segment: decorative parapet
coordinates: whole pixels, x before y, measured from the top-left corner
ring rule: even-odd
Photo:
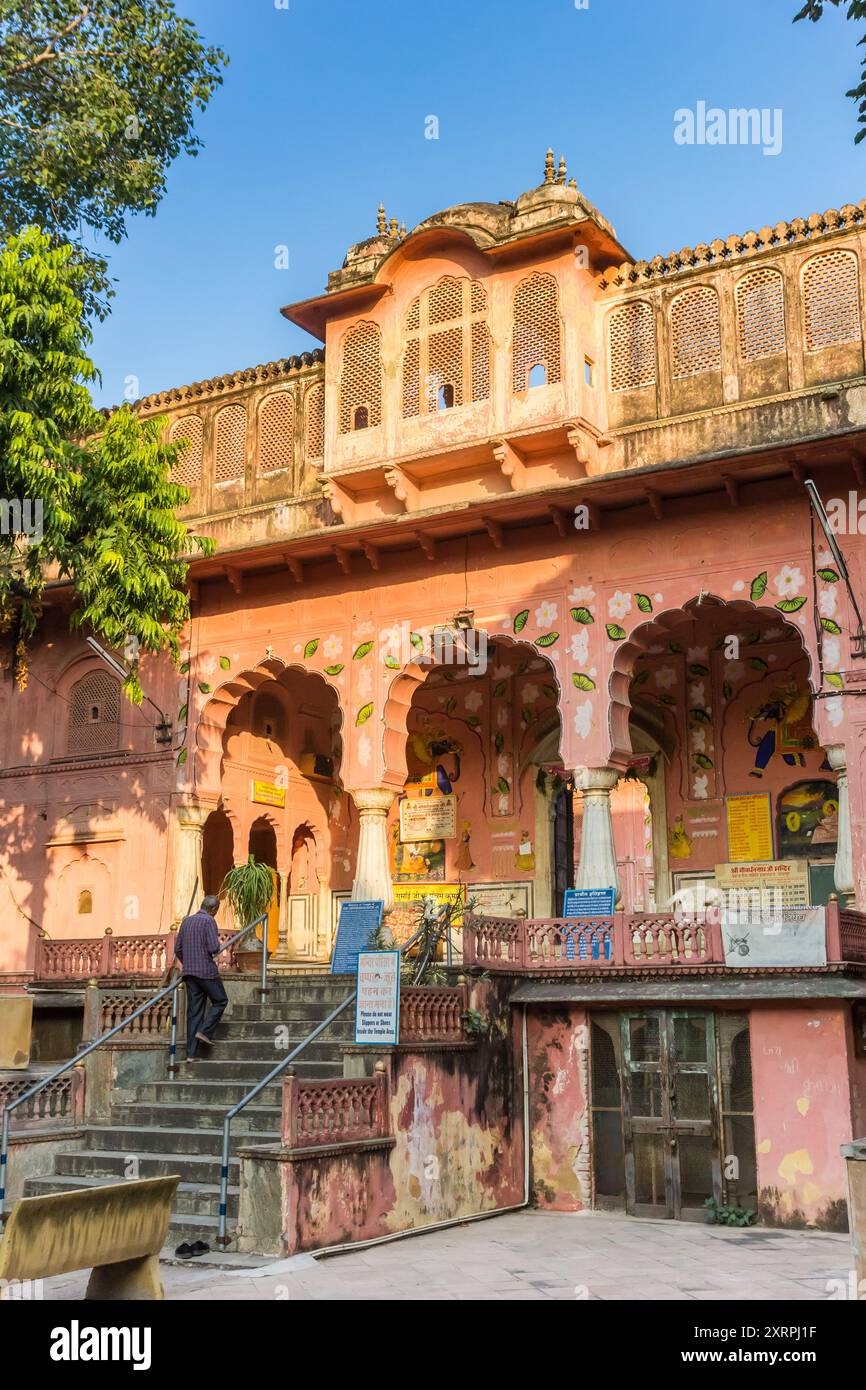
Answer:
[[[468,1000],[464,986],[447,987],[419,986],[405,988],[400,991],[400,1043],[419,1042],[464,1042],[463,1016]]]
[[[82,1122],[84,1113],[85,1070],[77,1065],[70,1072],[48,1084],[14,1112],[16,1129],[53,1129],[59,1127],[74,1127]],[[16,1100],[38,1082],[40,1076],[30,1073],[0,1080],[0,1121],[5,1107]]]
[[[308,1148],[377,1139],[390,1137],[388,1077],[383,1064],[379,1063],[372,1078],[319,1081],[301,1081],[292,1073],[283,1083],[281,1135],[283,1146],[289,1149]]]
[[[149,995],[141,991],[101,990],[95,982],[85,992],[84,1028],[83,1039],[85,1043],[92,1041],[119,1024],[141,1006]],[[164,1046],[170,1034],[172,1005],[170,995],[166,995],[155,1003],[118,1034],[111,1046],[137,1045]]]
[[[200,400],[212,398],[246,387],[284,381],[295,377],[302,372],[324,363],[324,349],[316,349],[309,352],[239,370],[148,395],[134,402],[134,409],[143,414],[150,414],[177,405],[187,405]],[[110,414],[110,410],[102,413]]]

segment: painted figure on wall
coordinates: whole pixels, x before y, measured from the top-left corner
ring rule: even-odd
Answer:
[[[811,693],[808,686],[799,687],[795,677],[788,675],[763,703],[750,713],[747,738],[750,744],[756,749],[754,767],[749,775],[760,779],[775,753],[779,753],[786,765],[805,767],[804,751],[816,748],[817,743],[811,724]]]
[[[838,833],[838,798],[835,784],[827,780],[799,782],[779,795],[777,807],[779,852],[781,858],[812,858],[825,860],[835,858]]]
[[[692,851],[691,839],[685,829],[683,816],[678,814],[669,833],[669,853],[672,858],[683,859],[691,857]]]

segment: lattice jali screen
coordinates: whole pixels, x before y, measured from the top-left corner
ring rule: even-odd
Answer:
[[[828,347],[860,340],[862,334],[859,298],[859,283],[857,262],[853,253],[841,250],[820,254],[808,262],[803,272],[803,293],[806,345],[807,351],[814,352]]]
[[[69,754],[94,753],[118,749],[120,734],[119,712],[120,684],[109,672],[94,671],[77,682],[72,688],[69,715],[67,746]]]
[[[641,301],[622,306],[613,311],[608,320],[608,348],[610,389],[615,392],[655,385],[657,380],[657,361],[655,327],[652,308],[648,303]]]
[[[736,291],[737,322],[739,353],[743,360],[748,361],[785,353],[785,321],[783,280],[779,272],[769,268],[762,268],[749,273],[739,281]]]
[[[260,405],[258,419],[258,468],[261,473],[271,473],[278,470],[291,468],[294,460],[294,431],[295,409],[292,394],[288,391],[278,391],[267,396]]]
[[[246,427],[247,417],[245,407],[235,403],[220,410],[216,418],[216,456],[215,479],[218,484],[242,479],[244,475],[246,444]]]
[[[308,460],[318,460],[324,458],[325,444],[325,388],[323,383],[317,383],[308,389],[305,399],[305,455]]]
[[[715,290],[708,286],[698,286],[686,290],[673,300],[670,311],[670,320],[672,375],[675,380],[721,369],[721,338],[719,301]]]
[[[203,426],[201,418],[196,415],[189,415],[178,419],[172,424],[169,438],[171,443],[182,443],[182,447],[172,472],[172,480],[190,489],[198,487],[201,481],[203,457]]]
[[[378,326],[371,323],[360,323],[347,334],[343,344],[340,395],[339,430],[342,435],[355,429],[355,416],[359,406],[367,410],[367,427],[373,428],[381,424],[382,378],[381,353],[381,334]]]
[[[546,274],[536,273],[516,286],[513,298],[513,334],[512,357],[513,392],[517,393],[527,390],[531,368],[543,365],[546,375],[546,385],[561,381],[561,338],[558,308],[558,288],[555,278]]]
[[[486,320],[487,295],[482,282],[445,276],[410,304],[405,317],[405,339],[402,367],[402,416],[406,419],[487,399],[490,393],[490,339]]]

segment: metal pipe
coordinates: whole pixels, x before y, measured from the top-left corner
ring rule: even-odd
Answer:
[[[268,917],[266,913],[264,920],[262,930],[262,956],[261,973],[260,1000],[263,1005],[266,1001],[268,992],[267,985],[268,945],[267,939],[268,935]]]
[[[172,1080],[178,1069],[176,1062],[178,1018],[178,1000],[179,990],[182,984],[182,977],[174,982],[173,988],[171,1022],[171,1028],[169,1048],[168,1074]]]

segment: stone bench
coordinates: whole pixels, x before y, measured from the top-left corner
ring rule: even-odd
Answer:
[[[0,1247],[0,1280],[32,1280],[92,1268],[86,1299],[109,1301],[156,1301],[165,1297],[159,1271],[159,1254],[166,1237],[178,1176],[144,1179],[20,1199],[11,1212]]]

